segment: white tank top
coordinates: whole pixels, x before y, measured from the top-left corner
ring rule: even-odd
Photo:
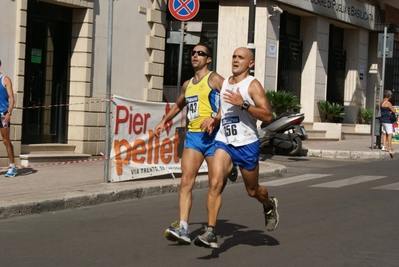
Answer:
[[[255,78],[253,76],[249,76],[237,84],[229,84],[228,79],[224,80],[220,94],[221,104],[220,102],[221,114],[221,126],[216,136],[215,140],[236,146],[241,146],[252,143],[258,140],[258,135],[256,123],[257,119],[251,115],[245,110],[241,110],[241,107],[232,105],[223,101],[223,94],[226,93],[226,88],[236,92],[238,88],[244,100],[248,100],[250,104],[254,105],[254,102],[248,93],[248,88],[250,84]]]

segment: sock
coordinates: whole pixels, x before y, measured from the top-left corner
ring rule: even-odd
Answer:
[[[9,166],[9,168],[15,168],[15,164],[13,163],[12,162]]]
[[[188,230],[188,223],[184,221],[180,221],[180,227],[185,228],[183,229]]]

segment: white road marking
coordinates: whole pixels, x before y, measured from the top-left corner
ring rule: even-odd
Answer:
[[[390,190],[399,190],[399,182],[397,183],[395,183],[382,186],[372,188],[370,189],[375,189]]]
[[[260,183],[260,185],[265,186],[278,186],[295,183],[309,180],[326,177],[326,176],[330,176],[333,174],[305,174],[303,175],[302,175],[286,178],[276,180],[265,182]]]
[[[346,186],[372,181],[388,177],[386,176],[375,176],[363,175],[359,175],[361,176],[350,177],[352,178],[338,180],[330,182],[323,183],[310,186],[310,187],[314,187],[333,188],[340,188]]]

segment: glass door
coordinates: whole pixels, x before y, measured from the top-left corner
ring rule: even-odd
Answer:
[[[71,18],[71,12],[65,12],[65,7],[41,3],[34,1],[30,1],[28,7],[27,39],[26,48],[25,73],[24,98],[24,105],[22,135],[22,144],[49,143],[66,143],[67,120],[67,109],[65,104],[67,104],[69,53],[71,34],[70,35],[71,23],[67,21],[52,18],[52,16]],[[62,16],[54,15],[58,13]]]

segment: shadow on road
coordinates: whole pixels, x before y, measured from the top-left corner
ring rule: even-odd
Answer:
[[[210,254],[197,259],[207,259],[218,258],[220,254],[235,246],[239,245],[262,246],[275,246],[280,244],[278,240],[268,235],[264,234],[264,232],[259,230],[245,230],[247,226],[230,223],[226,220],[218,220],[217,227],[217,236],[225,239],[223,243],[219,243],[219,248],[210,250],[206,250],[211,252]],[[203,229],[198,229],[191,233],[192,239],[199,235],[203,234]],[[206,223],[197,223],[199,224],[206,225]]]

